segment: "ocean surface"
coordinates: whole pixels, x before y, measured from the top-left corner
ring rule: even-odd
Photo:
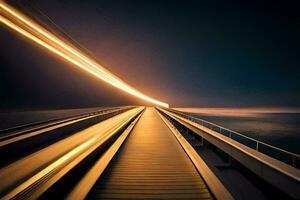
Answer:
[[[251,137],[265,142],[274,146],[279,147],[284,149],[295,153],[300,154],[300,110],[296,108],[246,108],[242,109],[238,108],[174,108],[177,110],[192,113],[202,119],[206,120]]]

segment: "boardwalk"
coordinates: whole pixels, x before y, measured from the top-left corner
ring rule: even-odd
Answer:
[[[157,112],[154,108],[147,108],[125,143],[116,155],[103,175],[95,185],[88,198],[95,199],[109,199],[113,198],[132,199],[152,199],[157,198],[162,199],[207,199],[212,198],[205,184],[192,163],[172,133],[160,118]]]
[[[88,113],[76,117],[72,116],[65,119],[57,119],[36,124],[31,124],[7,130],[0,135],[0,199],[79,199],[220,199],[224,200],[241,199],[271,199],[275,198],[286,199],[292,198],[299,199],[299,169],[263,154],[213,130],[199,124],[170,109],[135,107],[118,107],[106,112],[100,111]],[[249,174],[254,178],[249,179]]]

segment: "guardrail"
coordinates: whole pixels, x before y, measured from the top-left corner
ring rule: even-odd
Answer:
[[[0,129],[0,135],[2,135],[8,133],[25,129],[29,127],[32,127],[41,125],[54,122],[53,123],[63,120],[74,119],[92,115],[99,114],[111,111],[125,109],[133,107],[134,106],[126,106],[122,107],[109,107],[93,111],[84,112],[76,114],[64,116],[65,117],[55,117],[45,120],[41,120],[20,125],[14,126],[8,128],[2,129]]]
[[[266,143],[250,137],[224,127],[218,125],[208,121],[195,117],[183,112],[178,111],[171,109],[165,109],[173,113],[185,118],[198,124],[204,127],[208,128],[221,134],[232,139],[245,145],[259,152],[263,153],[283,162],[292,166],[296,168],[299,168],[300,159],[300,155],[295,153],[293,153],[275,146]]]

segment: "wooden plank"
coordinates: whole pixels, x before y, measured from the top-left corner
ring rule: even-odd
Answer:
[[[195,167],[175,138],[172,133],[160,118],[157,112],[152,108],[147,108],[139,121],[134,128],[132,132],[119,151],[115,156],[110,164],[93,188],[87,199],[119,198],[128,199],[186,199],[190,198],[197,199],[213,199],[203,180],[197,171]]]

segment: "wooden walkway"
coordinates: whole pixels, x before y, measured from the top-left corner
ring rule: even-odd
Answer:
[[[178,142],[172,133],[164,123],[154,108],[147,108],[140,120],[134,128],[131,134],[117,153],[103,174],[94,186],[87,199],[213,199],[203,180],[191,161]]]

